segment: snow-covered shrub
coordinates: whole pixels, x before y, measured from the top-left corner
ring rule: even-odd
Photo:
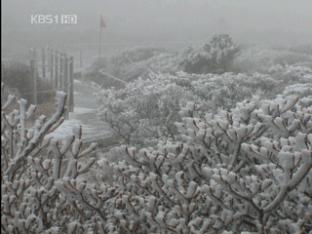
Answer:
[[[268,73],[271,67],[278,66],[282,67],[293,66],[306,66],[312,68],[312,55],[307,53],[302,52],[298,52],[283,48],[275,49],[277,48],[272,48],[256,46],[252,46],[242,49],[240,52],[235,58],[233,65],[236,69],[242,72],[255,72]]]
[[[247,75],[242,73],[237,74],[231,73],[226,73],[218,75],[214,74],[197,75],[193,74],[179,73],[178,76],[182,79],[186,77],[190,82],[192,88],[193,94],[197,96],[202,100],[201,107],[202,110],[213,112],[220,108],[225,109],[229,109],[235,106],[237,102],[243,101],[243,100],[252,96],[257,93],[262,96],[268,98],[272,97],[278,93],[283,89],[279,81],[274,79],[270,76],[257,73]]]
[[[94,62],[94,63],[88,70],[85,75],[86,78],[106,87],[119,87],[122,85],[116,79],[112,79],[111,75],[125,81],[131,81],[136,79],[140,77],[144,79],[152,72],[172,72],[176,71],[179,63],[179,58],[176,53],[174,53],[158,48],[148,48],[150,47],[143,48],[139,47],[126,50],[110,58],[106,59],[102,58]]]
[[[110,125],[111,129],[121,138],[124,143],[129,144],[135,144],[144,145],[153,144],[161,139],[175,138],[176,129],[173,123],[179,120],[179,115],[180,105],[187,102],[189,100],[193,100],[192,94],[185,88],[176,84],[162,75],[160,79],[156,74],[155,76],[150,76],[150,80],[145,80],[139,79],[126,85],[125,89],[110,89],[102,90],[98,95],[100,106],[98,113],[101,118]]]
[[[114,64],[121,66],[127,63],[133,63],[150,59],[151,58],[164,52],[165,52],[165,50],[161,48],[145,47],[136,47],[124,51],[120,54],[111,58]]]
[[[127,155],[123,161],[112,163],[103,161],[115,171],[114,177],[124,192],[116,197],[114,214],[117,218],[117,225],[124,233],[213,233],[258,233],[265,234],[286,233],[307,234],[311,230],[312,205],[311,201],[312,189],[312,106],[302,105],[302,100],[295,97],[279,97],[272,101],[261,101],[257,98],[240,103],[230,111],[221,111],[214,115],[208,114],[203,118],[189,117],[179,124],[180,140],[170,144],[158,144],[158,149],[148,148],[138,150],[126,147],[125,151]]]
[[[186,50],[182,57],[181,66],[183,71],[190,73],[204,74],[207,73],[221,73],[231,71],[232,64],[235,57],[239,50],[238,46],[234,44],[231,37],[226,34],[221,34],[213,37],[209,43],[205,44],[202,48],[196,49],[189,48],[191,49]]]
[[[188,103],[180,108],[182,119],[176,123],[177,132],[171,141],[158,140],[153,147],[138,149],[126,147],[114,150],[109,157],[113,159],[115,153],[119,160],[109,161],[104,159],[98,162],[97,180],[90,180],[88,173],[97,160],[93,156],[95,144],[83,148],[80,129],[77,134],[60,139],[53,137],[53,131],[61,123],[64,110],[65,96],[59,93],[57,112],[49,119],[42,116],[33,123],[29,119],[35,109],[33,105],[27,109],[25,100],[19,100],[19,110],[12,110],[9,106],[14,101],[12,95],[2,104],[1,165],[1,186],[2,190],[1,209],[1,228],[4,233],[174,233],[250,233],[273,234],[284,233],[307,234],[311,228],[312,208],[311,204],[312,190],[312,116],[311,95],[306,91],[300,94],[301,98],[280,95],[272,101],[256,98],[239,103],[229,111],[221,110],[213,113],[201,110]],[[163,95],[176,91],[183,92],[182,99],[191,100],[182,89],[176,87],[170,82],[155,90]],[[142,91],[153,91],[154,87],[152,82],[149,86],[136,87]],[[157,99],[162,108],[176,104]],[[100,173],[109,173],[109,180]],[[144,108],[155,108],[143,103]]]
[[[232,71],[232,63],[239,50],[238,46],[234,44],[230,36],[221,34],[214,36],[209,43],[205,44],[202,48],[196,49],[191,48],[182,52],[174,52],[159,48],[148,47],[128,49],[110,58],[100,58],[90,67],[84,76],[89,80],[93,81],[108,88],[112,86],[115,87],[119,87],[122,85],[116,79],[112,79],[113,76],[124,81],[132,81],[138,78],[147,79],[150,73],[174,73],[182,70],[189,73],[221,73],[229,71]]]
[[[267,72],[269,74],[275,79],[278,80],[283,80],[285,86],[290,84],[303,83],[311,83],[312,77],[312,66],[310,69],[308,66],[294,65],[283,65],[285,66],[280,65],[276,65],[271,67],[270,67]]]
[[[82,147],[81,131],[75,136],[70,136],[59,139],[52,137],[54,130],[62,123],[63,119],[65,100],[65,94],[59,93],[57,97],[57,109],[51,118],[41,116],[33,122],[31,118],[37,108],[31,104],[27,109],[27,102],[23,99],[18,101],[18,109],[9,108],[14,104],[14,97],[10,96],[2,103],[1,110],[1,223],[1,232],[8,233],[96,233],[96,229],[105,224],[103,214],[95,206],[95,201],[104,204],[105,189],[101,186],[101,191],[97,193],[98,188],[93,188],[90,182],[87,186],[84,180],[84,175],[94,163],[95,159],[92,155],[95,148],[94,143],[87,147]],[[114,197],[109,193],[109,198]],[[89,194],[95,195],[90,198]]]
[[[203,46],[198,48],[190,48],[180,52],[174,52],[156,48],[149,47],[128,49],[110,58],[100,58],[90,67],[85,75],[86,79],[94,81],[106,87],[118,87],[122,86],[120,82],[111,78],[107,73],[125,81],[131,81],[140,77],[144,79],[148,77],[149,73],[168,73],[172,74],[176,72],[183,71],[189,73],[201,74],[214,73],[235,72],[251,73],[258,72],[266,74],[271,74],[271,70],[279,66],[284,70],[288,67],[306,67],[312,69],[312,54],[307,51],[296,50],[295,48],[275,48],[255,46],[237,46],[232,40],[230,36],[221,34],[213,37],[210,42]],[[105,71],[106,75],[101,72]]]
[[[181,108],[187,106],[189,102],[195,103],[196,108],[204,112],[215,112],[220,108],[228,110],[235,106],[237,102],[239,102],[251,97],[255,94],[259,95],[263,98],[273,98],[278,94],[283,93],[286,86],[303,84],[306,88],[312,85],[312,70],[302,67],[277,67],[271,71],[272,75],[256,73],[250,74],[245,74],[241,73],[237,74],[232,73],[214,74],[191,74],[183,72],[179,72],[174,74],[157,74],[151,73],[147,79],[138,79],[132,82],[127,83],[124,88],[118,89],[106,89],[98,93],[99,103],[100,108],[98,113],[103,120],[109,123],[115,134],[121,138],[125,144],[134,144],[143,145],[153,144],[160,139],[173,139],[176,131],[176,129],[173,123],[189,113],[180,112]]]

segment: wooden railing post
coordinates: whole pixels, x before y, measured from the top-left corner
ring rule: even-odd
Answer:
[[[74,83],[73,74],[74,62],[74,58],[71,56],[69,59],[69,87],[68,91],[69,105],[69,111],[72,112],[74,111]]]
[[[38,82],[39,74],[42,74],[42,79],[48,78],[52,86],[52,89],[62,91],[67,94],[67,111],[66,115],[68,118],[68,112],[73,112],[74,108],[74,57],[50,48],[41,48],[41,55],[39,49],[39,58],[36,49],[31,49],[31,56],[30,62],[31,72],[33,80],[33,103],[38,105]],[[41,73],[39,73],[41,65]],[[38,63],[38,59],[40,60]]]
[[[60,68],[59,83],[59,90],[63,90],[64,88],[64,57],[62,53],[59,54],[60,64]]]
[[[60,86],[59,80],[60,72],[59,73],[60,69],[60,64],[59,55],[57,51],[55,51],[55,89],[59,90]]]
[[[67,95],[67,101],[65,117],[68,119],[69,115],[69,100],[70,98],[68,94],[69,94],[68,89],[69,91],[69,66],[67,54],[63,53],[63,60],[64,64],[63,66],[64,70],[63,83],[63,89],[62,89]]]
[[[31,72],[33,83],[33,104],[37,105],[38,103],[38,88],[37,81],[38,77],[37,70],[37,63],[36,58],[37,60],[36,50],[37,49],[33,48],[31,50],[31,60],[30,62]]]
[[[53,70],[54,64],[53,50],[49,48],[48,49],[48,59],[49,57],[48,61],[50,62],[48,62],[49,78],[51,84],[54,89],[54,76],[53,78],[54,72]]]
[[[45,79],[46,77],[46,57],[45,48],[42,48],[41,53],[42,59],[41,57],[42,62],[41,60],[42,72],[42,79]]]

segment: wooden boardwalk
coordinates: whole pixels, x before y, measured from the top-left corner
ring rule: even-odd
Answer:
[[[74,108],[74,113],[70,113],[69,119],[68,122],[72,121],[76,121],[76,123],[79,123],[82,128],[82,137],[83,141],[88,143],[109,140],[113,137],[113,135],[108,124],[103,121],[101,121],[97,115],[96,111],[95,111],[91,109],[89,111],[86,109],[76,108],[76,113]]]
[[[68,54],[49,48],[44,48],[40,49],[35,48],[31,49],[30,63],[33,80],[33,104],[38,104],[38,85],[37,83],[39,79],[50,81],[53,91],[57,90],[65,92],[67,95],[67,111],[65,115],[66,119],[56,131],[49,135],[59,139],[64,138],[75,133],[82,126],[82,140],[87,143],[96,142],[103,144],[112,144],[116,142],[113,132],[108,125],[108,124],[100,120],[96,110],[97,106],[96,98],[94,94],[98,91],[98,87],[89,83],[76,80],[74,80],[74,57]],[[113,77],[115,79],[119,78]]]
[[[52,135],[58,138],[62,138],[72,134],[81,126],[82,128],[82,140],[86,143],[97,142],[104,145],[116,144],[116,139],[113,133],[108,124],[101,120],[97,114],[96,108],[97,106],[96,102],[96,98],[93,94],[97,91],[95,87],[85,82],[75,81],[74,84],[74,93],[75,105],[73,111],[69,113],[69,118],[65,120],[62,124]]]

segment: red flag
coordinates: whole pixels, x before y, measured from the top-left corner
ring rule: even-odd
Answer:
[[[106,27],[106,23],[102,14],[100,17],[100,26],[101,28],[105,28]]]

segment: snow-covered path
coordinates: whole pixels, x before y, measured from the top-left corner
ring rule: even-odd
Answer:
[[[82,129],[82,138],[84,142],[94,142],[98,141],[105,142],[105,139],[109,141],[113,136],[112,132],[107,124],[99,119],[96,113],[96,109],[97,105],[96,100],[94,93],[97,91],[95,86],[90,85],[92,84],[83,83],[79,81],[74,81],[74,112],[69,113],[69,119],[65,120],[57,130],[53,132],[53,136],[60,138],[70,135],[72,135],[81,125]]]

